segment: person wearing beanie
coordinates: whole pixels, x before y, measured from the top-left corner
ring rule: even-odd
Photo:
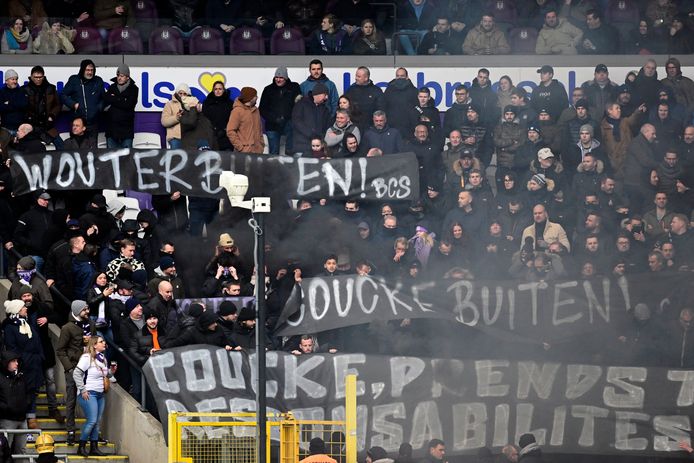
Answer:
[[[265,129],[268,140],[269,154],[278,155],[280,151],[280,143],[282,135],[286,137],[285,148],[285,154],[291,154],[293,150],[293,130],[291,122],[292,112],[296,102],[301,95],[299,84],[290,80],[286,67],[281,66],[276,69],[272,83],[264,88],[260,99],[259,110],[265,124]]]
[[[319,437],[315,437],[310,440],[309,445],[309,456],[299,461],[299,463],[337,463],[337,461],[328,455],[325,442]]]
[[[181,149],[184,145],[184,134],[190,133],[204,136],[196,137],[195,143],[197,143],[197,138],[204,138],[209,143],[214,136],[211,125],[208,119],[203,118],[209,128],[209,134],[203,134],[203,128],[197,129],[193,127],[183,127],[184,124],[190,123],[197,126],[200,121],[199,112],[202,111],[202,106],[197,98],[191,95],[190,87],[185,83],[179,83],[176,87],[175,92],[170,101],[165,104],[161,114],[161,123],[166,129],[166,139],[171,149]],[[194,142],[186,142],[187,146]]]
[[[505,176],[512,172],[516,152],[523,142],[523,132],[520,125],[516,119],[517,113],[517,108],[512,105],[507,105],[503,110],[502,118],[500,124],[496,126],[493,132],[493,143],[496,149],[497,157],[497,167],[495,177],[497,190],[503,190],[503,180]]]
[[[520,450],[518,456],[518,463],[543,463],[542,451],[536,441],[535,436],[531,433],[525,433],[519,437],[519,444]]]
[[[163,281],[167,281],[173,286],[174,299],[178,300],[185,299],[185,287],[181,277],[177,274],[176,261],[170,256],[162,256],[159,261],[159,266],[154,269],[155,276],[149,280],[147,287],[150,294],[155,294],[157,291],[159,283]]]
[[[94,323],[89,317],[89,308],[86,302],[81,300],[76,300],[71,303],[71,310],[68,322],[61,327],[60,335],[56,347],[56,356],[64,368],[66,387],[65,403],[66,407],[65,414],[68,445],[74,445],[76,441],[75,409],[77,392],[77,386],[73,379],[72,373],[80,358],[89,339],[96,334],[96,328]]]
[[[141,366],[145,364],[149,357],[167,346],[166,332],[159,324],[158,315],[156,311],[149,308],[144,311],[143,319],[144,323],[141,329],[132,334],[126,350],[131,357]]]
[[[98,133],[98,117],[102,112],[104,105],[104,83],[101,77],[96,75],[96,67],[93,61],[89,59],[85,59],[81,62],[79,71],[77,74],[70,76],[61,94],[61,102],[71,110],[71,118],[79,117],[83,117],[86,123],[87,131],[91,137],[96,138]]]
[[[250,87],[243,87],[239,96],[234,102],[230,117],[226,127],[227,136],[235,151],[247,153],[263,154],[264,148],[263,132],[260,112],[256,105],[258,97],[256,88]]]
[[[2,349],[0,353],[0,389],[2,397],[0,401],[0,425],[4,429],[18,430],[26,429],[26,411],[29,405],[30,398],[27,393],[24,371],[24,366],[21,362],[19,353]],[[9,455],[16,454],[26,454],[26,434],[18,433],[9,433],[4,444],[2,440],[6,436],[0,436],[0,443],[9,446]],[[0,451],[0,461],[13,461],[8,459],[3,447]]]
[[[28,318],[28,309],[23,301],[18,299],[4,301],[4,306],[7,316],[3,321],[1,326],[3,333],[5,349],[19,354],[26,383],[27,391],[30,401],[30,406],[26,411],[27,426],[31,429],[39,428],[36,418],[36,408],[35,397],[39,388],[43,386],[45,381],[43,373],[43,349],[40,337],[35,322]]]
[[[197,319],[193,329],[189,329],[178,333],[175,337],[171,335],[167,347],[171,348],[176,347],[197,344],[205,344],[224,348],[228,351],[234,350],[235,346],[229,343],[222,328],[218,324],[218,315],[211,309],[202,312]]]
[[[537,124],[534,123],[527,126],[527,131],[523,141],[516,151],[513,161],[513,165],[512,169],[519,179],[523,178],[527,178],[527,174],[530,163],[537,158],[537,154],[540,149],[548,146],[542,137],[541,130]]]
[[[118,66],[116,76],[111,79],[112,83],[106,91],[104,97],[104,106],[108,109],[105,113],[106,133],[107,146],[109,149],[118,148],[131,148],[133,143],[134,135],[135,109],[139,95],[139,88],[131,77],[129,66],[123,63]]]
[[[5,84],[0,90],[0,120],[3,127],[12,133],[16,131],[20,125],[24,122],[25,115],[28,105],[28,97],[19,84],[18,74],[14,69],[9,69],[4,72]]]
[[[240,311],[233,330],[232,339],[235,345],[240,346],[244,349],[255,349],[255,343],[256,315],[253,305],[250,304],[243,307]]]
[[[218,317],[217,322],[219,326],[222,330],[229,344],[237,348],[233,340],[233,336],[234,326],[238,318],[239,312],[234,302],[225,299],[219,306],[217,312]]]

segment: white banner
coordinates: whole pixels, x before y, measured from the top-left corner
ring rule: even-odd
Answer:
[[[146,68],[132,66],[130,74],[140,89],[140,100],[135,111],[160,111],[171,98],[177,84],[183,82],[189,85],[194,96],[202,100],[210,92],[215,81],[222,81],[235,98],[243,86],[255,87],[260,94],[263,88],[272,82],[275,68],[233,67],[206,68],[198,67],[166,67]],[[478,68],[462,67],[430,67],[420,68],[410,67],[408,71],[413,84],[418,87],[429,87],[440,111],[445,111],[454,102],[453,89],[461,82],[470,86],[477,73]],[[542,63],[539,58],[531,67],[489,67],[491,79],[496,89],[500,76],[508,75],[516,86],[522,86],[531,93],[539,81],[537,70]],[[574,88],[593,78],[594,67],[555,67],[555,78],[565,86],[569,95]],[[323,71],[336,85],[340,95],[354,82],[354,68],[327,68]],[[78,70],[74,67],[45,67],[47,79],[61,90],[68,78]],[[394,77],[395,71],[392,67],[371,67],[371,80],[384,89]],[[610,67],[610,77],[614,82],[623,83],[627,72],[639,69],[626,67]],[[308,66],[288,68],[291,81],[302,83],[308,75]],[[116,67],[97,67],[97,74],[108,84],[116,72]],[[22,82],[28,80],[31,67],[14,67]],[[681,68],[686,76],[694,76],[694,66]],[[0,79],[4,83],[4,69],[0,74]],[[662,68],[660,74],[666,75]]]

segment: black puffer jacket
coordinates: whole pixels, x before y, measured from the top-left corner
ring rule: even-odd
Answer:
[[[219,145],[219,150],[234,150],[226,134],[226,128],[232,108],[233,102],[230,98],[229,92],[226,88],[222,95],[218,97],[212,92],[209,93],[203,103],[203,113],[211,123],[216,138]]]
[[[104,105],[109,108],[105,113],[107,122],[106,129],[106,136],[118,140],[130,139],[134,137],[135,109],[138,99],[139,89],[135,83],[131,78],[127,87],[121,91],[114,76],[112,83],[104,95]]]
[[[10,351],[3,351],[0,356],[0,415],[5,419],[16,421],[23,421],[28,407],[27,391],[23,373],[10,373],[7,368],[9,362],[14,359],[18,359],[19,355]]]
[[[286,79],[285,85],[281,86],[276,85],[274,82],[264,88],[260,101],[259,110],[265,122],[265,128],[269,131],[282,131],[287,123],[291,121],[293,108],[297,99],[301,94],[301,89],[298,83]]]
[[[19,218],[17,226],[15,229],[13,242],[19,248],[23,255],[44,255],[45,248],[43,240],[44,234],[47,229],[52,223],[52,212],[45,207],[40,206],[37,204]]]
[[[149,357],[154,346],[153,341],[153,336],[146,324],[139,331],[131,336],[127,350],[128,354],[136,360],[139,365],[144,365]],[[163,348],[167,347],[166,342],[166,332],[162,329],[157,328],[159,348]]]

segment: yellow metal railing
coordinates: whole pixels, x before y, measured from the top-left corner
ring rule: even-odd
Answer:
[[[258,463],[256,451],[257,434],[256,413],[217,413],[171,412],[168,418],[169,463]],[[327,453],[339,463],[356,463],[357,446],[356,413],[356,375],[349,375],[346,380],[345,421],[319,420],[297,420],[291,412],[267,415],[266,463],[270,463],[273,447],[271,443],[273,438],[279,441],[279,463],[297,463],[308,455],[309,443],[312,438],[320,437],[325,443]]]

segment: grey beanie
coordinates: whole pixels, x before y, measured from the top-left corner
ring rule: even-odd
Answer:
[[[594,134],[594,129],[592,125],[588,124],[585,124],[580,127],[580,131],[578,132],[588,132],[592,137]]]
[[[5,73],[5,77],[4,75],[5,81],[6,81],[12,78],[18,78],[18,73],[13,69],[8,69]]]
[[[130,69],[128,65],[124,63],[122,63],[122,64],[118,66],[117,71],[118,74],[127,75],[125,76],[130,76]]]
[[[88,307],[87,303],[85,301],[81,300],[74,300],[71,304],[71,311],[73,315],[76,319],[79,319],[80,314],[84,308]]]
[[[282,77],[286,79],[288,79],[288,72],[286,67],[284,66],[280,66],[276,69],[274,77]]]

